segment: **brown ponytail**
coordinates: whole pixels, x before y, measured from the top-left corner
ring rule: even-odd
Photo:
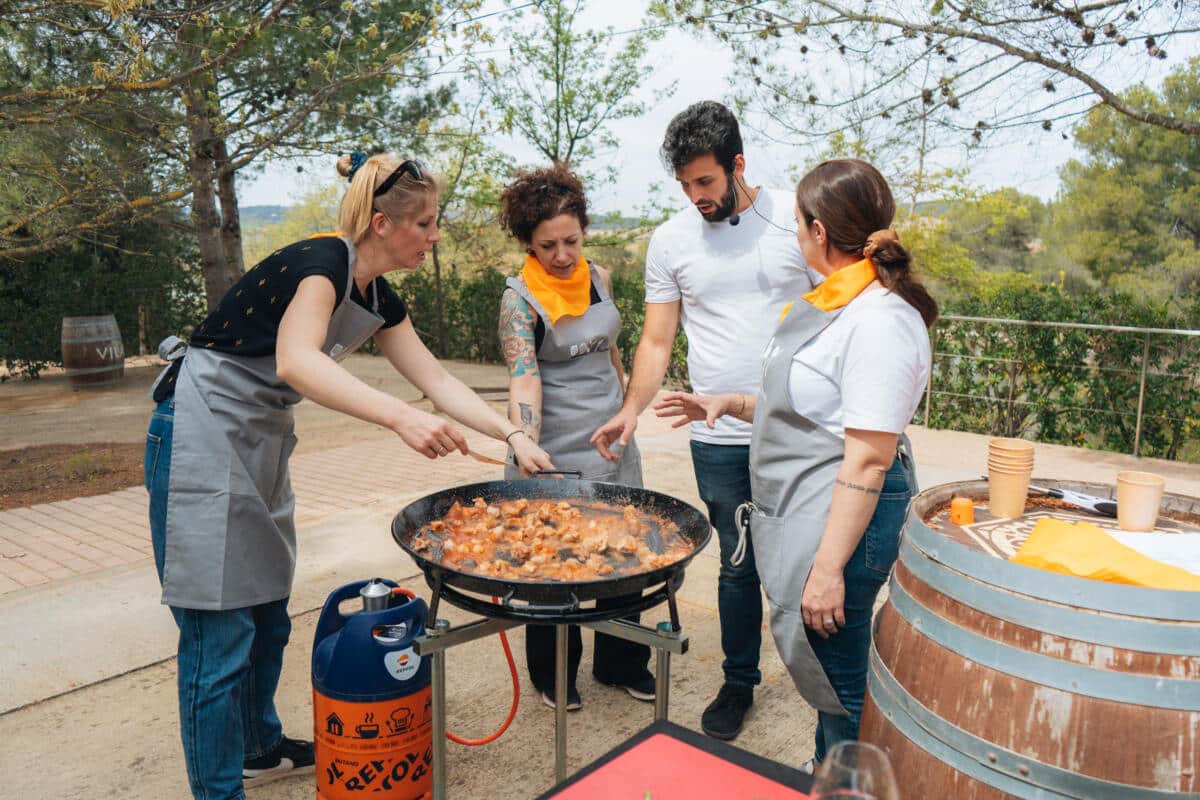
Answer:
[[[901,297],[918,311],[927,327],[932,327],[938,316],[937,303],[913,273],[910,256],[890,227],[895,211],[895,202],[887,182],[875,167],[859,159],[835,159],[820,164],[803,177],[797,189],[797,205],[804,219],[802,223],[811,226],[815,219],[822,220],[830,245],[841,252],[870,259],[883,286]]]
[[[911,258],[894,231],[889,228],[872,234],[867,240],[867,244],[863,249],[863,255],[871,260],[876,269],[878,279],[885,288],[901,296],[921,314],[927,328],[931,328],[938,316],[939,310],[936,302],[925,287],[914,275],[911,269]]]

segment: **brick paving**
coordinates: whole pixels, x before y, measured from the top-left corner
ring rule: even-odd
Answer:
[[[104,495],[74,499],[0,512],[0,595],[74,576],[146,562],[152,557],[148,520],[148,498],[144,487],[138,486]],[[398,437],[381,430],[377,438],[337,448],[295,455],[291,462],[293,487],[297,497],[296,520],[299,538],[303,538],[305,528],[339,512],[406,495],[431,492],[450,486],[498,478],[501,468],[456,455],[432,461],[410,450]],[[1075,479],[1110,482],[1119,469],[1148,469],[1168,477],[1168,491],[1200,497],[1200,474],[1192,464],[1139,459],[1115,453],[1039,444],[1037,474],[1070,476]],[[688,435],[646,411],[639,420],[638,439],[643,457],[647,486],[699,505],[688,452]],[[910,429],[924,486],[978,476],[985,457],[987,436],[914,427]],[[469,443],[480,454],[503,459],[504,444],[468,432]]]
[[[0,595],[61,579],[111,568],[142,563],[152,558],[148,516],[148,494],[139,486],[107,494],[0,511]],[[297,497],[296,522],[299,530],[332,514],[392,497],[477,481],[495,479],[500,468],[458,455],[432,461],[412,451],[397,438],[381,432],[379,439],[296,456],[291,461],[293,487]],[[505,446],[473,434],[469,440],[477,453],[503,459]]]

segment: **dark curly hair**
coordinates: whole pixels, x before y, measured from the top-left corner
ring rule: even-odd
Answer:
[[[668,126],[660,152],[665,167],[672,172],[678,172],[693,160],[706,154],[712,154],[720,166],[727,172],[733,172],[735,157],[743,152],[743,144],[737,119],[727,107],[714,101],[701,101],[690,106],[674,117]]]
[[[573,214],[578,218],[581,228],[586,231],[589,223],[586,198],[581,181],[565,163],[556,163],[552,167],[518,171],[513,179],[502,191],[500,197],[499,224],[523,244],[529,245],[535,228],[541,223],[563,214]]]

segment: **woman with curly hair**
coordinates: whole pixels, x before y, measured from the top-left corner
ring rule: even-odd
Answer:
[[[583,244],[588,223],[587,202],[580,180],[562,163],[551,167],[520,172],[501,194],[500,224],[525,247],[526,259],[519,275],[508,280],[500,308],[500,338],[510,373],[509,418],[545,450],[560,470],[579,470],[583,479],[642,487],[641,461],[635,441],[630,441],[617,462],[606,461],[588,441],[595,419],[606,419],[622,407],[624,376],[616,344],[621,319],[611,297],[610,274],[583,258]],[[650,653],[647,647],[596,632],[593,673],[599,682],[624,689],[634,698],[653,701],[656,682],[646,667]],[[553,706],[555,630],[552,626],[529,625],[526,632],[526,650],[531,679],[547,705]],[[583,649],[579,627],[569,626],[568,711],[582,706],[575,681]],[[510,464],[505,478],[519,477],[518,468]],[[621,597],[607,602],[621,604]]]

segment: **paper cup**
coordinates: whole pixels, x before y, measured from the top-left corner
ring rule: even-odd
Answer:
[[[1151,531],[1155,528],[1165,484],[1164,478],[1151,473],[1136,471],[1122,471],[1117,474],[1117,514],[1119,527],[1124,530],[1133,531]]]
[[[1024,512],[1031,473],[1031,469],[1016,471],[1008,471],[989,467],[989,508],[993,517],[1012,519],[1020,518]]]
[[[1004,454],[1027,454],[1032,456],[1034,447],[1033,442],[1021,439],[1007,438],[994,438],[989,441],[989,453]]]
[[[988,464],[995,464],[1000,466],[1019,467],[1021,468],[1030,467],[1035,463],[1033,457],[1011,457],[995,455],[988,455]]]

